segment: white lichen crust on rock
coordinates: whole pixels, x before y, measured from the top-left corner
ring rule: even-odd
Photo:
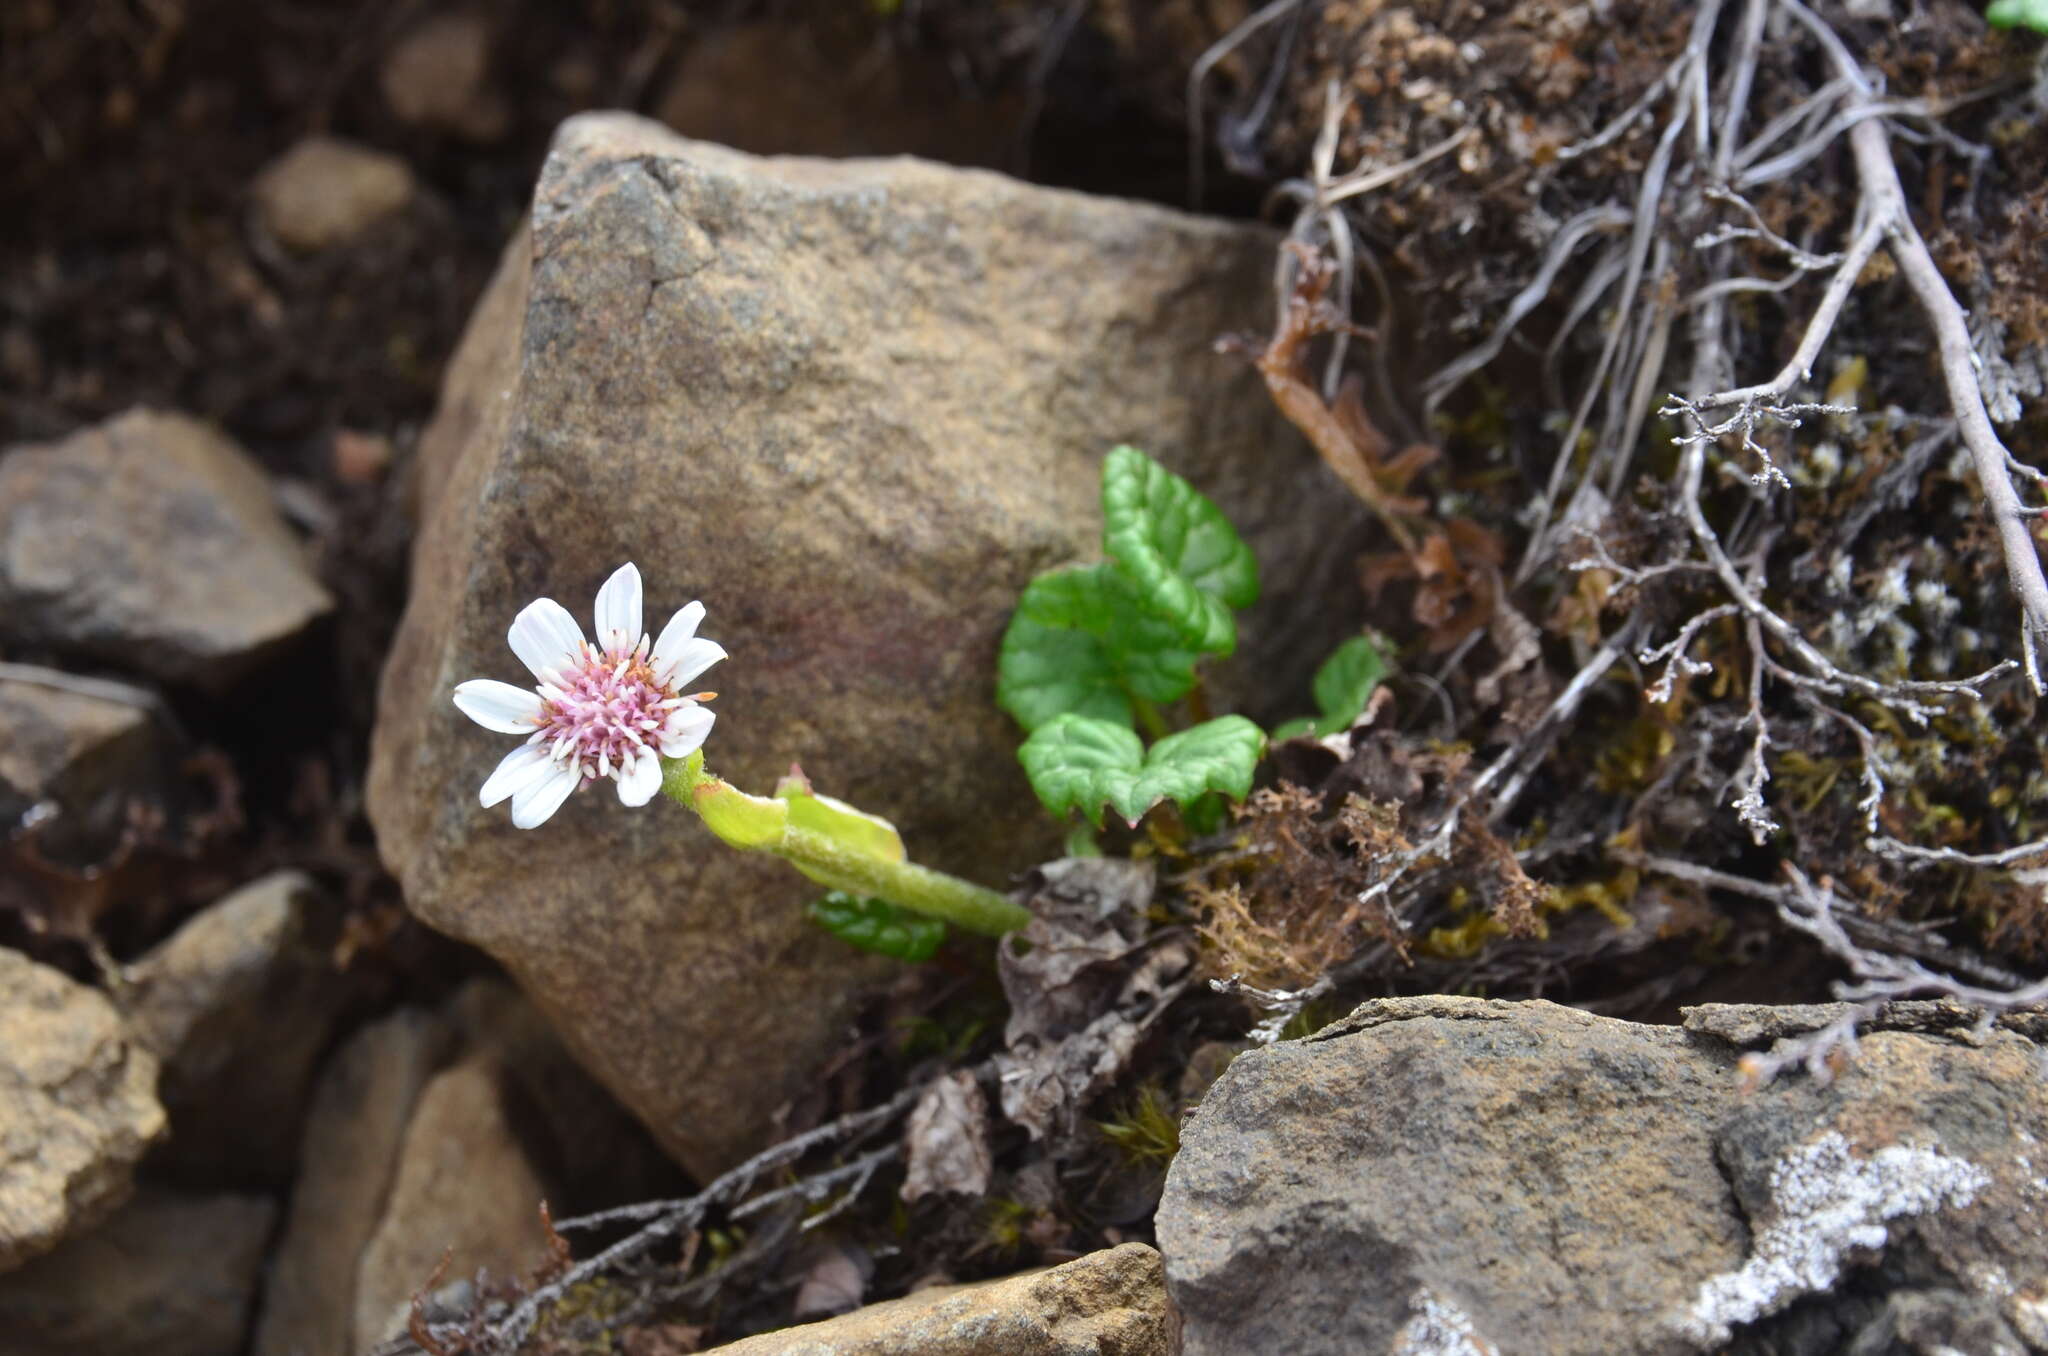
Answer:
[[[1854,1250],[1874,1252],[1886,1247],[1890,1221],[1970,1205],[1990,1182],[1988,1175],[1967,1162],[1933,1149],[1894,1144],[1860,1158],[1840,1132],[1830,1131],[1782,1156],[1770,1171],[1771,1214],[1753,1234],[1750,1254],[1739,1269],[1707,1279],[1676,1325],[1681,1333],[1704,1348],[1727,1342],[1735,1325],[1754,1322],[1805,1296],[1824,1292],[1839,1280]]]
[[[2047,1189],[2037,1160],[2048,1135],[2048,1089],[2033,1028],[2011,1019],[1980,1034],[1945,1003],[1899,1004],[1864,1035],[1860,1050],[1826,1086],[1798,1075],[1745,1091],[1742,1048],[1794,1037],[1831,1016],[1827,1009],[1696,1009],[1684,1027],[1631,1024],[1545,1003],[1432,997],[1373,1001],[1312,1037],[1250,1052],[1233,1061],[1186,1125],[1155,1225],[1190,1356],[1246,1352],[1451,1354],[1524,1351],[1605,1356],[1740,1349],[1798,1353],[1850,1350],[2026,1351],[2048,1281]]]
[[[423,438],[413,592],[382,682],[367,799],[383,853],[420,918],[501,959],[595,1074],[695,1173],[706,1177],[760,1147],[780,1109],[803,1097],[858,1006],[891,973],[804,922],[809,885],[782,863],[719,850],[687,816],[580,792],[529,834],[477,806],[477,788],[500,755],[449,703],[457,682],[503,671],[506,628],[532,598],[585,599],[627,558],[645,575],[650,617],[701,598],[734,658],[718,697],[714,769],[740,786],[765,790],[796,761],[824,794],[848,794],[898,825],[915,859],[993,887],[1057,847],[1013,757],[1021,734],[992,703],[996,646],[1024,585],[1043,568],[1099,557],[1098,464],[1117,442],[1140,444],[1228,508],[1261,559],[1268,601],[1249,616],[1238,670],[1217,673],[1217,699],[1273,715],[1306,694],[1310,668],[1357,619],[1330,613],[1365,539],[1361,513],[1274,410],[1250,369],[1210,351],[1218,333],[1263,327],[1271,307],[1272,232],[911,161],[765,160],[690,141],[627,115],[583,115],[563,125],[541,178],[528,237],[515,242],[452,364],[438,419]]]

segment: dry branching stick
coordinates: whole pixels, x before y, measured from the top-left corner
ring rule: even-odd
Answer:
[[[1769,1082],[1784,1070],[1800,1064],[1819,1082],[1829,1081],[1840,1058],[1855,1053],[1857,1032],[1888,1004],[1905,999],[1931,997],[1952,999],[1978,1010],[1980,1028],[2001,1014],[2048,1006],[2048,979],[2025,980],[1975,961],[1984,982],[1969,983],[1892,952],[1910,948],[1913,942],[1893,934],[1884,939],[1891,951],[1880,951],[1858,943],[1836,909],[1837,897],[1830,882],[1817,884],[1795,865],[1785,862],[1786,884],[1778,886],[1668,858],[1638,854],[1624,854],[1637,865],[1671,877],[1773,903],[1783,922],[1813,938],[1853,976],[1835,986],[1838,998],[1857,1005],[1843,1017],[1808,1035],[1786,1041],[1770,1053],[1749,1055],[1743,1062],[1745,1077],[1758,1086]],[[1859,913],[1849,917],[1867,922]]]
[[[763,1175],[790,1165],[815,1148],[855,1141],[907,1113],[926,1089],[922,1084],[904,1089],[887,1102],[848,1115],[770,1147],[717,1178],[694,1196],[621,1207],[561,1221],[554,1227],[564,1231],[591,1229],[614,1223],[646,1221],[639,1229],[588,1259],[560,1270],[552,1279],[528,1293],[504,1315],[484,1326],[476,1349],[496,1353],[513,1353],[533,1330],[543,1311],[574,1287],[636,1261],[666,1239],[698,1225],[714,1207],[738,1201]],[[847,1182],[863,1187],[877,1169],[902,1151],[893,1142],[851,1161],[742,1202],[731,1211],[736,1218],[750,1215],[787,1201],[817,1199]]]
[[[1691,403],[1691,414],[1734,405],[1739,412],[1768,409],[1806,378],[1864,266],[1881,243],[1887,246],[1933,329],[1951,408],[1975,469],[1986,506],[2000,540],[2009,583],[2023,611],[2022,660],[2029,684],[2037,695],[2048,695],[2038,649],[2048,638],[2048,588],[2030,526],[2032,515],[2020,504],[2008,469],[2016,462],[1990,425],[1965,316],[1913,223],[1891,152],[1883,108],[1868,79],[1833,29],[1798,0],[1776,1],[1817,38],[1850,94],[1847,135],[1861,187],[1860,227],[1791,360],[1769,383],[1716,394]]]

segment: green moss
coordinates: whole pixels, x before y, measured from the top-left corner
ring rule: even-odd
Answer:
[[[1097,1129],[1118,1151],[1121,1157],[1133,1167],[1163,1168],[1177,1154],[1180,1144],[1180,1117],[1172,1099],[1157,1082],[1146,1082],[1108,1119],[1095,1122]]]

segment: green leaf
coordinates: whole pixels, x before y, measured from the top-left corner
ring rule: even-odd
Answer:
[[[1984,15],[1993,27],[2026,27],[2048,34],[2048,0],[1994,0]]]
[[[774,796],[788,803],[788,824],[819,834],[865,856],[899,862],[907,860],[907,852],[893,823],[831,797],[817,794],[798,769],[794,769],[776,785]]]
[[[1321,717],[1289,721],[1272,732],[1275,741],[1306,735],[1320,737],[1346,730],[1364,711],[1372,693],[1387,673],[1387,664],[1375,637],[1360,635],[1344,642],[1320,666],[1313,681],[1313,694],[1322,713]]]
[[[807,916],[824,930],[856,947],[910,962],[921,962],[932,958],[944,941],[947,926],[942,922],[877,898],[862,897],[835,890],[807,905]]]
[[[998,663],[997,702],[1030,732],[1060,714],[1080,714],[1129,726],[1132,722],[1131,696],[1164,703],[1180,698],[1193,686],[1197,653],[1185,644],[1175,623],[1151,613],[1129,581],[1108,565],[1062,569],[1041,574],[1027,586],[1003,638]]]
[[[1241,716],[1225,716],[1164,738],[1147,751],[1132,730],[1113,722],[1068,713],[1045,723],[1027,739],[1018,754],[1042,802],[1056,815],[1078,810],[1099,826],[1105,803],[1133,824],[1161,800],[1172,799],[1185,808],[1207,792],[1218,791],[1240,800],[1249,793],[1252,777],[1266,740],[1262,731]]]
[[[1135,448],[1120,445],[1109,453],[1103,468],[1101,493],[1105,549],[1155,611],[1172,620],[1188,643],[1205,653],[1230,654],[1235,648],[1236,631],[1233,610],[1250,606],[1259,595],[1256,559],[1217,506],[1186,482]]]

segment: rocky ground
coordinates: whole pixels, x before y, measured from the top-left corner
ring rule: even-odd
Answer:
[[[602,5],[89,0],[0,13],[0,143],[26,204],[0,230],[0,1354],[1397,1352],[2048,1352],[2047,748],[2029,637],[2048,634],[2035,531],[2048,356],[2042,44],[1938,3],[1135,3]],[[809,884],[778,862],[724,850],[673,804],[626,810],[600,785],[526,832],[474,795],[503,748],[449,702],[460,680],[517,675],[504,628],[542,594],[577,613],[622,560],[646,577],[650,619],[700,598],[725,648],[710,753],[721,774],[763,791],[788,769],[896,823],[916,860],[1010,891],[1033,922],[997,944],[957,933],[919,965],[855,950],[808,920]],[[1263,598],[1175,722],[1236,710],[1270,728],[1329,700],[1317,666],[1343,640],[1370,633],[1391,675],[1317,734],[1275,742],[1234,818],[1159,811],[1084,840],[1036,804],[994,689],[997,647],[1032,577],[1100,554],[1096,467],[1120,443],[1142,446],[1221,505],[1259,560]]]

